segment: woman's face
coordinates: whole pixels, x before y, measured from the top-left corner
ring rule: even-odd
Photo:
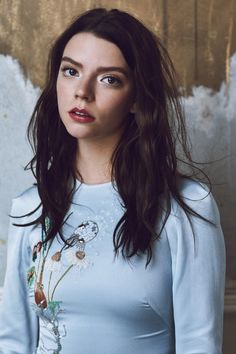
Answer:
[[[80,140],[84,139],[96,141],[108,139],[108,141],[115,142],[119,139],[123,129],[124,123],[132,109],[134,98],[134,86],[131,72],[119,48],[114,44],[106,40],[99,38],[92,34],[84,32],[77,34],[71,38],[65,47],[57,80],[57,94],[59,114],[69,134]]]

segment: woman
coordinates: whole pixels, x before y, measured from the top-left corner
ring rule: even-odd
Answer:
[[[47,83],[38,101],[29,126],[29,134],[32,138],[35,153],[30,165],[38,183],[14,200],[11,215],[18,218],[9,233],[9,252],[0,329],[0,347],[3,353],[63,353],[67,354],[170,353],[221,353],[225,261],[223,240],[217,208],[211,195],[204,186],[179,172],[175,142],[181,142],[183,151],[188,158],[183,120],[171,61],[157,38],[137,20],[127,13],[116,10],[95,9],[83,14],[71,24],[55,42],[50,57]]]

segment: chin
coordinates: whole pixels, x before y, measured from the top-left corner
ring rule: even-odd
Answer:
[[[79,127],[81,128],[75,127],[66,127],[68,134],[77,139],[84,139],[92,137],[91,131],[87,131],[90,129],[84,129],[84,127]]]

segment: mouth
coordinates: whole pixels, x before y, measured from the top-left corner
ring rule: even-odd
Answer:
[[[93,121],[96,119],[85,109],[80,109],[76,107],[74,108],[68,112],[71,118],[75,121],[81,123],[88,123]]]

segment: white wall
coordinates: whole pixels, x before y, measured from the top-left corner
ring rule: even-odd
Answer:
[[[17,62],[10,57],[6,56],[0,55],[0,167],[1,171],[0,186],[0,278],[0,285],[2,285],[5,268],[7,231],[8,227],[8,214],[10,213],[11,199],[19,194],[26,187],[33,183],[33,179],[28,172],[24,172],[23,168],[29,160],[31,155],[31,151],[29,145],[26,140],[26,127],[31,115],[36,98],[39,93],[39,89],[33,87],[31,83],[25,79]]]

